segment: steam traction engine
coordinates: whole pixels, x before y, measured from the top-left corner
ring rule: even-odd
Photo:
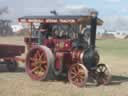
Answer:
[[[25,37],[25,41],[27,45],[28,51],[28,53],[26,57],[26,71],[31,78],[35,80],[52,80],[66,78],[73,84],[78,87],[84,87],[87,81],[88,77],[88,75],[92,76],[95,81],[97,81],[97,84],[108,84],[111,78],[110,70],[108,68],[105,64],[98,64],[99,62],[99,55],[95,48],[96,34],[96,26],[98,25],[102,25],[103,21],[101,19],[97,18],[97,12],[93,12],[85,16],[27,16],[19,18],[19,22],[24,23],[29,23],[31,26],[31,32],[29,37]]]

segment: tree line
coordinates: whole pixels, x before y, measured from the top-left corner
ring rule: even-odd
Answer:
[[[5,8],[0,8],[0,36],[9,36],[14,34],[12,29],[11,26],[11,20],[2,19],[1,16],[5,14],[8,14],[8,7],[3,7]]]

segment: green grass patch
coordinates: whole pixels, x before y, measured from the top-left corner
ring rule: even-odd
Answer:
[[[118,40],[120,39],[116,40],[118,39],[112,40],[108,39],[110,40],[97,40],[97,44],[96,45],[99,52],[104,55],[111,55],[119,57],[126,57],[127,59],[128,55],[128,40]]]

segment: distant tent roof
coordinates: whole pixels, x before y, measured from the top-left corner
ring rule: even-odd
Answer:
[[[18,18],[19,22],[24,23],[83,23],[90,24],[91,18],[91,16],[87,15],[88,16],[78,15],[74,16],[70,15],[65,15],[55,16],[51,15],[53,16],[26,16]],[[102,25],[103,23],[103,21],[102,20],[98,18],[97,23],[98,25]]]

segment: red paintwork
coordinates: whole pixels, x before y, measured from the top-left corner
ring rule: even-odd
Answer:
[[[53,50],[55,48],[55,44],[54,39],[45,39],[43,43],[43,45],[47,46],[48,47]]]
[[[61,68],[61,64],[63,64],[63,53],[62,52],[58,52],[56,53],[55,66],[56,70],[59,70]]]
[[[79,22],[75,19],[42,19],[44,18],[40,19],[36,18],[38,19],[29,19],[19,18],[18,21],[22,23],[34,23],[32,22],[39,23],[48,23],[52,24],[50,23],[54,24],[61,23],[65,24],[69,24],[70,23],[71,24]]]
[[[70,36],[69,37],[62,34],[59,34],[55,29],[53,32],[52,28],[52,24],[58,25],[65,24],[79,24],[79,26],[82,25],[79,31],[81,32],[81,28],[83,30],[84,27],[87,27],[84,25],[91,25],[90,44],[90,49],[92,49],[94,52],[95,45],[95,41],[96,27],[97,23],[98,25],[102,25],[102,20],[98,19],[96,15],[97,15],[97,12],[94,12],[94,16],[95,15],[94,17],[92,11],[91,14],[90,14],[86,16],[78,16],[68,18],[70,17],[68,16],[59,16],[51,17],[45,16],[47,17],[39,16],[27,16],[20,18],[19,17],[19,22],[24,23],[29,23],[31,26],[31,31],[30,38],[26,38],[25,41],[25,42],[27,45],[29,51],[26,60],[26,70],[32,79],[37,80],[46,80],[50,77],[51,80],[55,78],[52,77],[58,78],[59,80],[58,76],[63,77],[67,76],[68,73],[68,78],[70,82],[75,81],[75,85],[78,87],[83,87],[85,84],[88,77],[88,70],[87,70],[85,65],[86,65],[90,64],[90,67],[91,67],[91,62],[85,62],[85,60],[89,60],[93,59],[94,56],[89,56],[91,52],[91,50],[86,54],[86,50],[85,46],[80,46],[83,45],[83,42],[81,42],[80,38],[82,34],[74,36],[75,38],[72,38],[68,39]],[[48,34],[44,34],[40,35],[40,34],[35,34],[34,31],[36,32],[38,29],[42,29],[38,32],[44,31],[49,33]],[[35,30],[33,23],[40,23],[39,27]],[[42,65],[45,65],[41,62],[43,61],[46,56],[46,63],[48,66],[46,67]],[[45,74],[43,75],[39,75],[43,67],[44,67],[44,70],[42,72]],[[33,38],[33,36],[41,35],[38,37],[40,38]],[[39,67],[39,70],[35,69],[33,73],[33,71],[34,67],[37,68]],[[37,53],[42,55],[39,56],[33,54],[37,54]],[[73,41],[73,45],[71,39],[76,39]],[[57,30],[61,32],[60,28],[58,26],[59,30]],[[80,41],[77,42],[76,38]],[[62,30],[64,32],[68,30],[66,30]],[[41,43],[40,40],[43,39],[43,40]],[[93,73],[95,71],[93,67]],[[69,74],[74,74],[74,76],[73,76]],[[42,51],[41,53],[37,50]],[[74,73],[73,72],[74,70],[75,68],[75,72]],[[70,32],[70,30],[68,29],[69,31],[67,32]],[[92,68],[88,68],[88,69],[92,69]],[[34,73],[37,72],[38,74]],[[74,80],[72,79],[77,78]],[[75,29],[71,30],[74,31],[74,30]],[[35,51],[35,50],[37,51],[36,53]],[[54,32],[53,34],[51,33]],[[57,34],[58,36],[55,35]],[[86,57],[88,56],[89,58]],[[41,37],[42,35],[42,39]],[[56,71],[55,69],[56,67]]]
[[[62,64],[63,66],[63,63],[68,70],[73,63],[72,60],[72,53],[70,52],[56,52],[55,55],[56,60],[55,61],[55,66],[56,70],[61,70]]]
[[[54,50],[61,52],[59,51],[65,52],[67,51],[71,51],[72,47],[72,43],[70,39],[49,39],[51,40],[47,39],[45,40],[44,41],[44,45],[47,46],[52,49],[56,49]]]
[[[48,39],[44,40],[44,44],[43,42],[44,45],[49,47],[51,50],[56,52],[55,55],[55,66],[56,70],[59,70],[61,68],[62,64],[66,64],[67,67],[72,64],[72,55],[71,54],[72,44],[70,39]]]
[[[16,45],[0,44],[0,58],[11,57],[19,56],[23,53],[25,52],[25,47],[24,46]]]
[[[80,56],[83,51],[84,50],[74,49],[73,50],[65,52],[63,51],[58,52],[54,53],[57,54],[55,56],[56,60],[55,65],[56,69],[60,69],[61,68],[60,65],[61,67],[63,63],[65,65],[68,70],[72,64],[82,63],[81,57]]]
[[[73,58],[72,60],[73,55],[72,57],[72,52],[64,52],[63,59],[63,64],[65,64],[68,70],[73,63]]]
[[[73,62],[78,63],[82,62],[81,61],[81,57],[80,56],[83,51],[83,49],[74,49],[72,52],[72,56]]]
[[[60,69],[61,64],[65,64],[69,70],[69,67],[73,64],[80,62],[81,62],[80,56],[83,51],[82,49],[73,49],[72,46],[72,41],[69,39],[59,39],[53,38],[55,39],[45,39],[42,45],[44,45],[48,47],[54,52],[55,56],[55,67],[56,69]],[[28,45],[31,40],[32,44],[33,46],[33,44],[36,45],[35,43],[37,42],[37,38],[25,38],[25,41]]]

